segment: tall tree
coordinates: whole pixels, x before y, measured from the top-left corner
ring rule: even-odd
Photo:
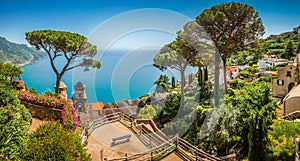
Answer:
[[[172,89],[173,88],[177,87],[176,86],[175,80],[176,82],[175,77],[172,77],[171,82]]]
[[[153,60],[157,67],[158,66],[167,67],[178,70],[180,73],[181,82],[180,80],[181,99],[181,105],[183,108],[184,98],[185,74],[184,76],[184,74],[186,69],[191,63],[191,62],[195,61],[197,53],[198,53],[195,48],[192,48],[188,42],[186,42],[178,36],[177,36],[176,40],[169,44],[168,44],[161,48],[158,54],[156,54]]]
[[[38,50],[43,49],[47,54],[49,58],[51,66],[53,70],[56,75],[56,80],[55,93],[58,94],[59,84],[62,78],[66,71],[73,69],[80,66],[85,67],[86,70],[88,70],[88,67],[93,67],[100,68],[101,66],[100,62],[92,59],[97,53],[97,47],[87,42],[87,38],[81,35],[74,33],[62,31],[46,30],[35,30],[37,31],[27,32],[26,35],[26,40]],[[59,57],[63,57],[65,59],[65,63],[61,70],[54,61]]]
[[[197,59],[193,62],[192,63],[191,65],[195,67],[198,67],[198,72],[197,70],[198,76],[197,81],[198,79],[198,85],[200,85],[203,81],[203,72],[202,67],[206,66],[205,65],[203,60],[201,59],[203,58],[199,58]]]
[[[199,15],[196,17],[196,21],[199,25],[203,27],[210,36],[215,45],[218,50],[223,62],[223,67],[225,87],[227,92],[226,83],[226,61],[231,55],[243,50],[246,45],[250,44],[256,40],[260,36],[264,34],[264,28],[261,20],[258,15],[258,12],[254,11],[253,7],[236,2],[224,3],[226,4],[217,5],[205,10]]]

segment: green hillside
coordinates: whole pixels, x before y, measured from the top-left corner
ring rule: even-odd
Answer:
[[[280,58],[284,53],[289,42],[291,42],[293,46],[293,52],[295,55],[297,51],[296,50],[298,46],[300,43],[300,35],[296,34],[298,33],[290,32],[286,32],[279,35],[273,35],[269,36],[266,40],[266,44],[265,44],[264,48],[268,55],[278,55]]]
[[[6,63],[11,63],[20,65],[29,63],[41,58],[45,56],[45,54],[32,48],[31,48],[24,44],[18,44],[10,42],[3,37],[0,36],[0,61]]]
[[[300,53],[300,35],[294,32],[287,32],[277,35],[271,35],[268,37],[264,39],[260,39],[254,44],[256,45],[247,48],[243,51],[236,54],[231,57],[233,61],[231,65],[241,65],[250,64],[248,65],[256,64],[258,60],[262,58],[264,54],[265,55],[275,55],[279,58],[284,58],[288,59],[293,60],[293,57],[297,55],[296,54]],[[291,52],[291,56],[287,56],[286,54],[289,50]],[[247,60],[245,59],[249,56],[253,56],[253,58]],[[288,46],[289,42],[291,44],[289,48]]]

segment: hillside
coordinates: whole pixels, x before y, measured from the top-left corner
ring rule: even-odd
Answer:
[[[24,44],[18,44],[10,42],[3,37],[0,36],[0,61],[6,63],[11,63],[19,65],[29,64],[30,63],[41,58],[45,57],[46,55],[39,51],[33,48],[31,48]]]
[[[299,53],[300,53],[300,35],[292,31],[290,32],[285,32],[278,35],[271,35],[268,37],[264,39],[259,39],[255,45],[247,48],[243,51],[236,54],[231,57],[233,61],[231,65],[235,65],[256,64],[258,60],[262,58],[264,54],[265,55],[275,55],[279,58],[285,58],[285,55],[289,42],[291,45],[292,56],[294,56]],[[248,59],[249,56],[252,56],[252,58]],[[293,59],[291,56],[291,60]]]
[[[272,35],[267,38],[266,37],[266,42],[264,48],[268,55],[278,55],[280,58],[283,53],[284,53],[287,46],[289,42],[291,42],[293,47],[293,53],[296,54],[298,46],[300,43],[300,35],[294,32],[286,32],[279,35]]]

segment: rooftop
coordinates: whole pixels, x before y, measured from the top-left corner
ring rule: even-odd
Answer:
[[[92,110],[97,111],[95,110],[100,110],[104,108],[104,104],[102,102],[99,102],[95,103],[91,103],[89,104]]]
[[[85,85],[83,85],[83,83],[79,81],[74,87],[74,89],[85,89]]]
[[[300,97],[300,85],[297,86],[291,90],[289,94],[287,95],[287,99],[295,97]]]

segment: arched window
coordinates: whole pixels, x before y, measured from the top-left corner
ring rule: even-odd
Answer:
[[[77,104],[77,111],[79,112],[83,112],[83,106],[81,102],[80,102],[78,103]]]

